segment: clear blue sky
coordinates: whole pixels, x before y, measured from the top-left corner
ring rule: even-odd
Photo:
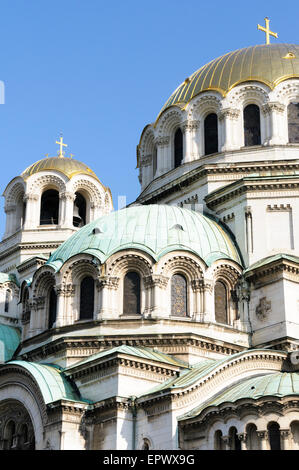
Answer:
[[[118,195],[126,195],[128,204],[140,194],[136,166],[136,146],[144,126],[154,121],[161,108],[174,89],[188,76],[207,62],[225,53],[243,47],[264,43],[264,34],[257,30],[257,23],[264,24],[264,16],[270,17],[270,28],[279,34],[279,40],[272,38],[271,42],[299,43],[298,20],[299,0],[277,1],[213,1],[189,0],[185,2],[176,0],[128,1],[77,0],[0,0],[0,79],[5,83],[5,104],[0,105],[0,145],[1,165],[0,180],[1,194],[9,181],[28,166],[46,155],[55,156],[57,151],[55,143],[61,131],[68,146],[67,152],[90,166],[104,184],[110,187],[116,205]],[[4,216],[0,214],[0,232],[3,233]],[[3,197],[0,208],[2,214],[3,202]]]

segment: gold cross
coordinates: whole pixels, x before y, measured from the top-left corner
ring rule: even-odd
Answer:
[[[60,147],[58,155],[58,157],[62,157],[64,156],[63,147],[68,147],[66,146],[68,145],[63,143],[63,138],[61,134],[60,138],[60,142],[56,141],[56,145],[57,143]]]
[[[266,44],[270,44],[270,35],[271,35],[276,38],[278,37],[278,34],[271,31],[270,30],[269,25],[269,21],[270,21],[268,17],[265,18],[266,27],[263,27],[258,24],[258,30],[260,30],[266,33]]]

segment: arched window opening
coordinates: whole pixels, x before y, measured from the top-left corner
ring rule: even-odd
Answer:
[[[52,287],[49,294],[49,314],[48,327],[49,329],[53,327],[54,323],[56,322],[57,310],[57,295],[55,290],[54,287]]]
[[[215,312],[215,321],[219,323],[223,323],[227,324],[228,322],[228,310],[227,293],[227,289],[224,283],[220,281],[216,281],[214,290]]]
[[[260,110],[258,106],[254,104],[250,104],[244,108],[243,114],[244,122],[244,145],[247,146],[261,145],[260,119]]]
[[[153,177],[154,179],[156,174],[157,168],[157,147],[155,146],[153,154]]]
[[[288,132],[289,142],[292,143],[299,143],[299,103],[297,102],[291,102],[288,106],[287,113],[288,111]]]
[[[180,128],[179,127],[175,133],[174,140],[174,167],[176,168],[180,166],[182,162],[183,158],[183,136],[182,132]]]
[[[150,444],[148,439],[143,439],[142,451],[143,450],[149,450],[150,448]]]
[[[187,316],[187,282],[185,277],[181,274],[174,274],[171,279],[171,315],[176,316]]]
[[[73,211],[73,225],[76,227],[81,227],[85,225],[86,223],[86,201],[82,194],[76,191],[75,195],[76,197],[74,202]]]
[[[87,276],[81,281],[80,288],[80,320],[93,319],[94,313],[94,280],[91,276]]]
[[[237,429],[235,427],[231,427],[229,431],[229,446],[231,450],[241,450],[241,443],[238,437],[237,433]]]
[[[124,282],[123,305],[123,314],[141,314],[140,301],[140,277],[138,273],[134,272],[129,272],[125,275]]]
[[[297,421],[293,422],[292,422],[290,427],[292,436],[293,448],[295,450],[299,450],[299,422]]]
[[[269,441],[271,450],[281,450],[280,435],[280,428],[278,423],[274,422],[273,422],[268,425]]]
[[[260,441],[257,434],[257,426],[251,423],[247,426],[246,430],[247,436],[247,446],[248,450],[260,450]]]
[[[58,191],[50,189],[46,191],[42,194],[41,201],[40,224],[41,225],[53,225],[51,224],[58,225],[59,203],[59,195]]]
[[[204,123],[204,143],[205,155],[213,154],[218,152],[218,119],[216,114],[215,113],[211,113],[205,118]]]
[[[11,291],[8,289],[7,288],[5,295],[5,306],[4,310],[7,314],[9,311],[9,303],[11,299]]]
[[[221,430],[217,430],[214,435],[214,449],[217,450],[224,450],[224,443],[222,437],[222,432]]]
[[[6,424],[4,434],[4,445],[6,450],[9,450],[15,447],[16,429],[15,422],[12,420],[11,420]]]

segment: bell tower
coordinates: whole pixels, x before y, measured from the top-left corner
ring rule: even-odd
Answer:
[[[61,135],[60,139],[56,141],[58,148],[57,156],[42,159],[27,168],[21,175],[14,178],[7,186],[3,195],[5,199],[6,227],[0,246],[0,272],[17,272],[23,268],[23,263],[27,264],[26,260],[36,258],[47,259],[50,253],[54,250],[74,232],[86,224],[109,212],[113,209],[112,197],[110,189],[104,186],[93,171],[85,164],[73,158],[65,155],[66,146]]]

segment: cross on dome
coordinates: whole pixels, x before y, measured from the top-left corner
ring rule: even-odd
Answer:
[[[265,27],[262,26],[258,24],[258,30],[265,32],[266,36],[266,44],[270,44],[270,35],[276,38],[278,37],[278,34],[271,31],[269,27],[269,21],[270,21],[268,17],[265,18],[265,23],[266,23]]]
[[[63,141],[63,137],[61,134],[60,139],[60,141],[56,141],[56,144],[58,144],[60,148],[59,149],[58,153],[58,157],[64,157],[63,147],[67,147],[67,144],[64,144]]]

